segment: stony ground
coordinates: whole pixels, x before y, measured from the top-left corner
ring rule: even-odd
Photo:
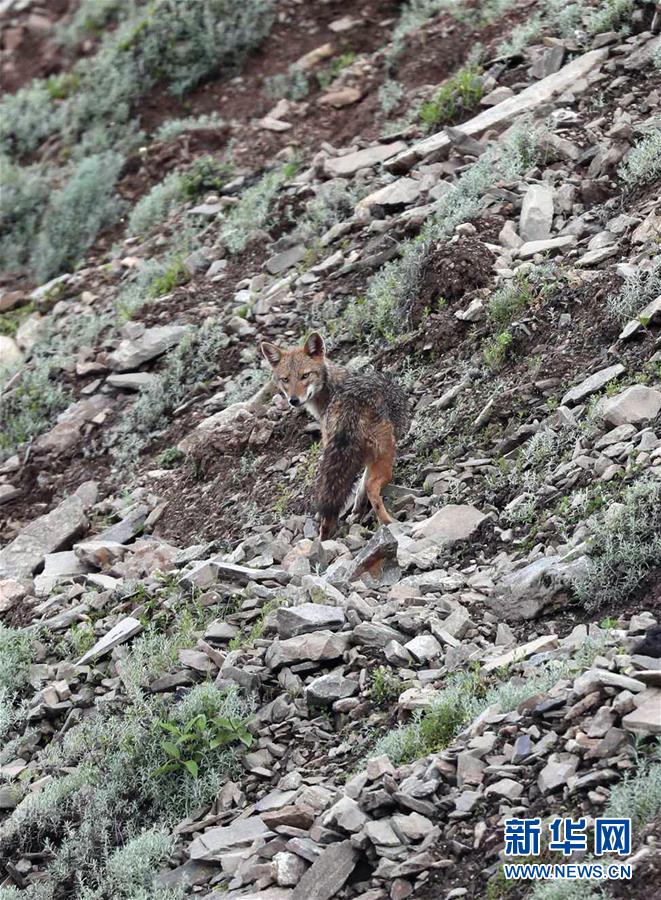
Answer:
[[[20,266],[1,275],[0,314],[0,892],[1,900],[236,898],[267,900],[660,897],[661,727],[661,45],[653,4],[591,3],[569,31],[553,3],[419,4],[428,13],[407,21],[407,7],[366,2],[278,3],[273,27],[238,75],[206,79],[181,101],[156,85],[136,110],[145,143],[125,158],[115,189],[126,204],[124,217],[99,233],[79,264],[40,285]],[[335,539],[319,542],[313,502],[320,432],[270,389],[258,341],[293,344],[314,327],[325,335],[333,361],[386,371],[406,386],[413,417],[386,500],[397,522],[343,525]],[[584,817],[590,835],[597,816],[632,816],[634,879],[625,886],[510,882],[502,874],[506,818]],[[65,54],[54,35],[77,5],[0,2],[6,26],[0,65],[10,92],[38,77],[61,76],[98,46],[98,33]],[[187,193],[159,208],[150,192],[173,172],[188,172]],[[67,152],[49,139],[22,162],[39,165]],[[164,123],[218,113],[169,137]],[[304,72],[306,92],[291,88]],[[544,847],[543,861],[563,861]]]

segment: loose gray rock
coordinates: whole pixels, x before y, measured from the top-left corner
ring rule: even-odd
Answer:
[[[13,541],[0,551],[0,577],[21,579],[31,576],[41,564],[47,554],[66,548],[88,528],[86,512],[96,502],[97,486],[95,482],[89,481],[81,485],[74,494],[63,501],[52,511],[28,524]]]
[[[166,325],[146,329],[140,337],[133,339],[123,339],[113,353],[109,354],[108,361],[110,368],[117,372],[131,372],[146,362],[161,355],[167,350],[179,343],[188,330],[188,326],[178,325]]]
[[[285,639],[321,630],[335,631],[340,630],[346,621],[346,617],[342,608],[313,603],[307,603],[294,607],[281,607],[276,611],[277,626],[279,637]]]

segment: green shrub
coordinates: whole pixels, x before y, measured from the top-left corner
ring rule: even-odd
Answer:
[[[513,341],[513,337],[510,331],[503,331],[487,341],[483,353],[484,359],[488,367],[494,372],[499,371],[504,365],[507,359],[510,354]]]
[[[654,129],[644,136],[630,151],[619,168],[618,173],[628,189],[655,181],[661,177],[661,130]]]
[[[125,18],[135,15],[137,6],[136,0],[80,0],[74,13],[70,20],[58,30],[58,36],[61,42],[67,45],[72,46],[89,37],[99,36],[107,25],[119,22],[120,18]]]
[[[51,198],[32,256],[32,263],[37,279],[42,283],[67,268],[72,268],[92,244],[99,230],[114,223],[120,215],[121,205],[114,193],[114,185],[122,164],[122,158],[113,152],[89,157],[77,165],[68,181]]]
[[[249,51],[259,44],[269,31],[273,20],[273,4],[268,0],[156,0],[124,28],[119,38],[119,48],[133,50],[142,67],[153,76],[167,81],[173,93],[181,96],[205,78],[220,71],[235,71]]]
[[[588,571],[575,587],[579,601],[591,611],[607,603],[624,603],[645,583],[650,574],[659,564],[661,557],[661,482],[641,479],[628,487],[623,494],[621,506],[609,507],[608,516],[603,517],[596,523],[590,545]]]
[[[606,309],[610,317],[618,323],[623,324],[636,316],[641,310],[661,293],[661,257],[657,257],[648,268],[639,267],[631,274],[625,276],[621,288],[617,293],[609,295],[606,300]]]
[[[613,787],[605,811],[606,816],[620,818],[631,818],[632,826],[635,831],[656,820],[661,812],[661,755],[657,744],[655,758],[645,760],[637,771],[626,773],[624,779]]]
[[[443,84],[433,99],[422,104],[420,111],[420,120],[430,129],[441,125],[453,123],[468,110],[472,109],[479,101],[483,94],[481,71],[478,66],[467,66],[461,69]]]
[[[517,274],[514,278],[506,282],[497,290],[493,294],[489,300],[488,307],[489,319],[497,325],[503,327],[509,325],[517,315],[528,306],[532,299],[532,290],[528,278],[524,275]]]
[[[18,381],[11,390],[0,398],[0,456],[6,456],[16,451],[20,446],[44,431],[54,422],[56,416],[67,406],[69,399],[69,392],[52,378],[53,368],[52,361],[46,358],[37,358],[31,368],[23,371]]]
[[[242,193],[236,206],[230,208],[222,221],[220,232],[220,238],[229,252],[233,254],[239,253],[245,249],[256,230],[264,228],[267,224],[272,203],[285,180],[284,171],[276,170],[263,175],[257,183],[248,188]]]
[[[0,193],[2,197],[2,231],[0,235],[0,269],[7,270],[17,269],[24,266],[28,263],[39,228],[40,221],[50,193],[50,189],[42,168],[38,166],[21,167],[4,158],[0,158]]]
[[[11,157],[20,157],[32,151],[47,137],[61,128],[64,120],[64,107],[54,101],[45,81],[36,81],[12,94],[6,95],[0,104],[0,152]]]
[[[113,451],[121,466],[126,466],[135,462],[139,453],[149,442],[156,431],[167,427],[173,410],[180,405],[192,388],[213,375],[217,371],[219,351],[226,343],[226,336],[218,326],[205,324],[196,330],[192,330],[180,341],[179,345],[166,356],[164,368],[160,374],[158,381],[141,391],[112,437],[115,445]]]
[[[628,31],[628,22],[634,6],[633,0],[600,0],[598,6],[589,8],[583,16],[586,31],[591,35],[616,30],[621,26],[625,26]]]
[[[220,191],[230,172],[229,166],[210,155],[198,157],[182,174],[181,189],[182,197],[187,200],[193,200],[204,193]]]
[[[267,95],[275,99],[285,98],[295,101],[301,100],[307,96],[310,90],[310,86],[307,74],[301,67],[294,65],[290,65],[286,73],[282,73],[267,77],[264,83],[264,88]]]
[[[182,177],[180,172],[176,171],[168,174],[163,180],[152,187],[137,203],[133,208],[128,219],[127,232],[131,235],[145,234],[158,224],[165,220],[172,210],[181,203],[182,183]]]
[[[218,129],[224,126],[224,121],[216,111],[212,113],[178,119],[169,120],[162,124],[157,130],[154,135],[155,139],[161,141],[169,141],[179,136],[180,134],[192,131],[210,129]]]

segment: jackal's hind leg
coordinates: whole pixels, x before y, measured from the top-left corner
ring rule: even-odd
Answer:
[[[366,485],[367,479],[367,467],[363,472],[357,489],[351,513],[348,520],[353,523],[360,522],[368,508],[368,501]]]
[[[393,520],[386,509],[381,494],[383,488],[389,484],[392,478],[395,454],[395,440],[391,430],[389,434],[384,436],[383,440],[379,441],[379,455],[369,464],[367,469],[366,490],[368,498],[380,524],[390,524]]]

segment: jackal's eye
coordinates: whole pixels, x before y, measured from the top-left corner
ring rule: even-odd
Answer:
[[[301,373],[300,378],[303,381],[307,380],[310,376],[311,373],[307,372],[305,373]]]

